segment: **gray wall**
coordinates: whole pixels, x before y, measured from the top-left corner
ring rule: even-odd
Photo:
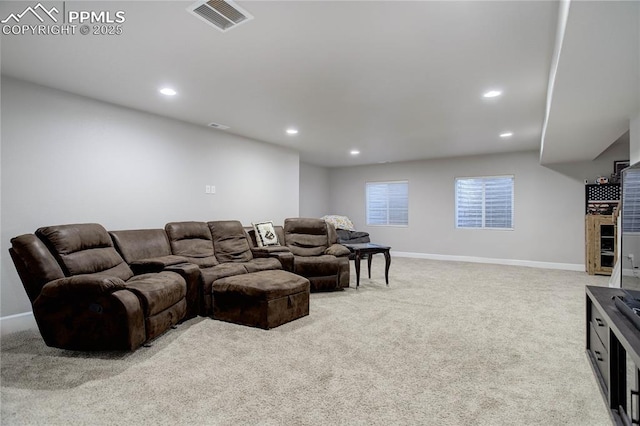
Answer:
[[[230,134],[108,104],[16,80],[2,77],[1,121],[1,144],[1,248],[0,317],[30,311],[30,305],[7,252],[10,238],[19,234],[34,232],[39,226],[83,222],[99,222],[109,229],[161,228],[169,221],[193,220],[238,219],[245,224],[266,219],[280,222],[299,213],[299,155],[294,151],[234,136]],[[216,185],[216,195],[205,195],[206,184]]]
[[[330,194],[329,179],[329,169],[302,162],[300,164],[300,193],[299,197],[300,205],[300,217],[321,217],[327,214],[333,214],[329,205]]]
[[[627,158],[616,158],[626,152],[613,151],[610,158],[604,158],[597,164],[572,165],[574,177],[539,165],[539,153],[531,152],[421,161],[332,169],[330,176],[332,209],[341,211],[353,219],[358,229],[370,232],[372,241],[390,245],[396,251],[432,255],[473,257],[515,261],[554,263],[578,267],[584,264],[584,178],[592,179],[601,174],[608,176],[612,172],[613,161]],[[515,175],[515,191],[514,230],[472,230],[455,228],[454,178],[458,177]],[[366,226],[365,213],[365,182],[370,181],[409,180],[409,227],[388,227]]]

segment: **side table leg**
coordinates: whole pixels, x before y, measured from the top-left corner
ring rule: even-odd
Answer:
[[[356,249],[355,256],[355,265],[357,281],[356,282],[356,288],[357,290],[359,286],[360,274],[360,269],[361,253],[357,250]]]
[[[370,280],[371,278],[371,271],[372,259],[373,253],[369,253],[367,256],[368,262],[368,276]]]
[[[386,284],[388,287],[389,283],[389,279],[388,276],[391,260],[389,249],[384,252],[385,260],[385,276]]]

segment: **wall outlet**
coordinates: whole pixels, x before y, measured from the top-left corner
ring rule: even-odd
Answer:
[[[207,194],[211,194],[211,187],[210,185],[206,185],[205,188],[205,193]]]
[[[213,185],[211,185],[211,189],[210,193],[213,194],[217,193],[216,192],[216,187]]]

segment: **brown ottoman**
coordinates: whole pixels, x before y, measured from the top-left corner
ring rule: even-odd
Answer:
[[[304,316],[309,314],[309,301],[310,285],[307,279],[298,275],[282,270],[269,270],[227,277],[217,280],[213,284],[213,318],[224,321],[266,329],[270,329]]]

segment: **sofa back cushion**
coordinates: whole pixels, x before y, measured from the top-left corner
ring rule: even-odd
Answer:
[[[66,276],[99,273],[116,277],[126,281],[133,276],[133,272],[118,253],[113,245],[111,238],[105,228],[98,224],[72,224],[44,227],[37,229],[36,234],[50,249],[60,264]]]
[[[170,244],[164,229],[144,229],[142,230],[133,230],[109,231],[115,246],[126,262],[130,264],[138,260],[168,256],[172,254]]]
[[[211,221],[207,223],[211,232],[216,259],[221,263],[234,262],[246,262],[253,259],[248,240],[247,235],[242,225],[239,221]]]
[[[316,256],[323,255],[325,250],[329,247],[329,243],[327,225],[322,219],[310,218],[287,218],[284,223],[284,231],[285,243],[294,255],[299,256]]]
[[[39,295],[43,286],[50,281],[64,277],[64,273],[58,263],[49,250],[41,240],[32,234],[26,234],[11,239],[12,246],[9,250],[11,256],[29,299],[33,302]]]
[[[187,257],[189,261],[196,264],[201,267],[210,267],[219,264],[214,255],[214,251],[211,233],[206,222],[172,222],[165,225],[165,230],[169,239],[172,254]]]

